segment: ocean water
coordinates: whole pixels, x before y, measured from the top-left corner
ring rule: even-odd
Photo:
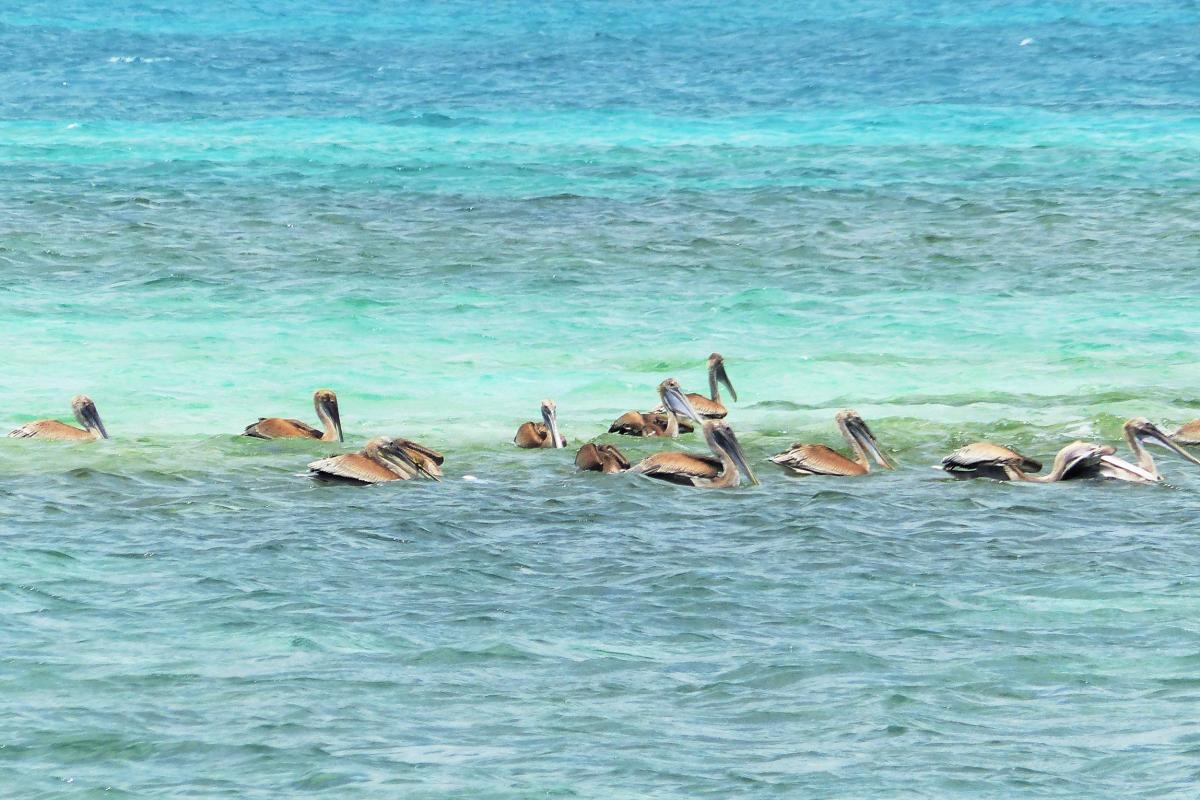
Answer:
[[[1165,485],[953,483],[928,467],[959,444],[989,438],[1046,458],[1076,437],[1118,443],[1122,420],[1142,414],[1168,427],[1200,415],[1200,57],[1196,3],[977,2],[469,3],[116,3],[0,4],[0,427],[68,414],[72,394],[92,395],[113,439],[88,446],[0,439],[0,796],[18,798],[794,798],[1193,798],[1200,773],[1200,469],[1164,455]],[[573,470],[572,453],[626,409],[649,407],[664,377],[703,392],[706,356],[720,350],[740,398],[729,414],[763,484],[712,493]],[[381,434],[406,435],[447,453],[445,481],[361,488],[319,485],[303,476],[306,462]],[[840,445],[831,417],[842,406],[860,410],[900,468],[859,479],[793,479],[764,460],[796,440]],[[235,434],[261,414],[312,418],[311,392],[324,385],[339,392],[346,445],[244,439]],[[568,451],[516,451],[510,437],[546,396],[557,400]],[[619,440],[628,456],[705,446],[693,435],[674,442]]]

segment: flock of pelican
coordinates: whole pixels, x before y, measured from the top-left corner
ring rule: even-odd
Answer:
[[[629,472],[672,483],[702,488],[737,487],[743,478],[754,484],[759,483],[735,434],[724,418],[729,414],[719,395],[722,384],[738,400],[720,354],[714,353],[708,359],[709,396],[685,392],[673,377],[658,385],[659,405],[654,410],[626,412],[613,422],[608,432],[630,436],[676,438],[700,428],[711,454],[674,451],[654,453],[633,465],[616,446],[604,443],[586,443],[576,452],[575,465],[581,470],[611,473]],[[969,444],[948,455],[935,467],[958,479],[982,478],[1040,483],[1089,478],[1106,478],[1145,484],[1163,479],[1147,446],[1157,445],[1196,465],[1200,460],[1182,448],[1200,446],[1200,419],[1192,420],[1170,434],[1141,416],[1123,423],[1124,438],[1133,460],[1122,459],[1110,445],[1075,440],[1058,451],[1049,472],[1041,476],[1042,462],[988,441]],[[361,485],[419,478],[441,480],[444,455],[407,438],[381,436],[371,439],[361,451],[322,458],[307,465],[313,478]],[[797,443],[768,459],[793,475],[854,477],[869,474],[872,463],[889,471],[895,467],[860,414],[845,409],[835,415],[835,424],[851,450],[849,457],[823,444]],[[337,398],[333,390],[319,389],[312,400],[322,430],[294,418],[264,417],[244,428],[243,436],[265,439],[306,438],[325,442],[344,441]],[[92,399],[78,394],[70,404],[79,428],[51,419],[29,422],[8,433],[10,437],[74,441],[108,439],[108,434]],[[551,400],[541,401],[541,422],[527,421],[518,427],[513,444],[522,449],[565,449],[567,440],[558,427],[556,404]]]

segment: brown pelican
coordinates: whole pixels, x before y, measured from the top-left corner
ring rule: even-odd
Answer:
[[[976,442],[962,447],[943,459],[939,468],[958,478],[989,478],[997,480],[1010,480],[1008,468],[1018,468],[1024,473],[1037,473],[1043,468],[1041,462],[1023,455],[1016,451],[988,442]]]
[[[344,441],[342,432],[336,395],[332,390],[320,389],[314,393],[314,404],[317,416],[324,426],[324,433],[296,419],[273,418],[259,418],[257,422],[246,427],[242,435],[258,438],[270,439],[283,438],[312,438],[324,441]]]
[[[1200,446],[1200,419],[1196,419],[1183,424],[1170,436],[1176,443],[1186,446]]]
[[[706,441],[717,458],[680,452],[667,452],[654,454],[640,461],[631,471],[674,483],[702,488],[725,488],[737,486],[743,473],[754,485],[760,483],[749,466],[741,447],[732,429],[723,420],[709,420],[702,423]]]
[[[1200,465],[1200,460],[1185,451],[1169,436],[1147,419],[1140,417],[1127,420],[1123,425],[1124,437],[1136,459],[1136,463],[1131,463],[1110,454],[1103,459],[1098,471],[1100,476],[1134,482],[1158,482],[1161,477],[1153,458],[1147,448],[1146,444],[1156,444],[1174,453],[1195,464]]]
[[[75,418],[84,428],[79,429],[56,420],[46,419],[29,422],[11,431],[7,436],[15,438],[29,438],[34,437],[53,440],[90,441],[100,438],[109,438],[93,401],[87,395],[77,395],[70,401]]]
[[[794,444],[787,450],[774,456],[769,460],[800,475],[857,476],[868,474],[870,470],[870,459],[874,459],[879,466],[891,470],[895,466],[882,452],[872,432],[857,412],[852,410],[838,411],[835,418],[836,424],[855,455],[853,460],[822,444]]]
[[[556,404],[551,400],[542,400],[541,407],[542,423],[537,423],[530,421],[524,423],[518,428],[514,441],[517,447],[526,449],[543,448],[564,448],[567,442],[558,430],[556,412]]]
[[[630,469],[630,463],[620,451],[614,445],[588,443],[579,449],[575,458],[575,463],[578,469],[586,471],[598,471],[608,474],[623,472]]]
[[[710,392],[710,396],[705,396],[698,393],[688,393],[686,397],[702,418],[711,419],[724,418],[728,413],[726,408],[721,401],[718,383],[723,384],[729,391],[733,400],[737,401],[737,394],[729,379],[725,370],[723,357],[718,353],[713,352],[708,359],[708,377]]]
[[[693,427],[679,419],[680,414],[698,423],[704,421],[682,392],[679,384],[673,377],[660,383],[658,390],[664,413],[630,411],[624,414],[611,424],[609,432],[633,436],[674,438],[681,433],[691,432]]]
[[[414,458],[413,443],[405,439],[388,437],[378,437],[369,441],[361,452],[334,456],[312,462],[307,466],[312,476],[322,480],[346,482],[360,485],[399,480],[407,480],[423,475],[434,480],[440,480],[441,469],[429,470],[424,459]]]
[[[1113,460],[1114,449],[1110,446],[1080,441],[1075,441],[1062,448],[1056,455],[1050,472],[1044,476],[1030,477],[1016,465],[1006,465],[1005,470],[1011,480],[1041,483],[1049,483],[1074,479],[1101,477],[1106,463]],[[1114,460],[1123,464],[1119,458]]]
[[[1027,458],[1013,451],[985,442],[965,446],[943,460],[941,468],[959,477],[986,477],[995,479],[1041,483],[1049,483],[1074,479],[1102,477],[1101,468],[1113,459],[1114,449],[1110,446],[1080,441],[1075,441],[1065,446],[1056,454],[1051,471],[1044,476],[1030,477],[1022,466],[1027,464],[1032,469],[1041,469],[1041,464],[1035,460]],[[1123,464],[1119,458],[1114,460]]]

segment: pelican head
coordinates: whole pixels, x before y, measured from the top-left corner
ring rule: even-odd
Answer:
[[[81,394],[74,397],[71,402],[73,413],[76,419],[86,430],[98,432],[102,438],[109,438],[93,401],[90,397]]]
[[[857,411],[848,409],[837,412],[835,419],[837,424],[845,430],[875,461],[880,466],[890,470],[894,470],[894,465],[882,451],[872,432]]]
[[[563,447],[562,440],[557,424],[556,405],[553,400],[545,399],[541,403],[541,411],[542,417],[551,438],[553,447],[559,449]]]
[[[323,420],[328,418],[336,431],[339,441],[344,441],[337,398],[335,392],[329,389],[319,389],[314,394],[314,405],[318,418]]]
[[[1116,450],[1111,446],[1077,440],[1065,446],[1056,454],[1053,468],[1050,473],[1042,478],[1030,479],[1045,482],[1052,482],[1060,480],[1077,467],[1081,466],[1089,468],[1098,466],[1105,457],[1112,457]]]
[[[376,437],[370,441],[364,449],[365,452],[387,462],[395,469],[403,473],[420,474],[437,481],[441,479],[430,472],[413,458],[405,446],[408,441],[395,437]]]
[[[728,455],[734,463],[739,473],[745,475],[752,484],[756,485],[760,483],[749,465],[739,442],[731,427],[722,420],[707,420],[703,425],[705,437],[710,447],[716,452],[722,452]]]
[[[715,352],[708,357],[708,368],[713,391],[715,395],[715,383],[718,381],[728,389],[733,400],[736,401],[737,397],[736,391],[732,385],[725,370],[723,356]]]
[[[699,415],[684,394],[677,380],[672,377],[660,383],[658,389],[661,400],[666,408],[678,416],[684,416],[700,425],[705,422]]]
[[[1182,448],[1167,434],[1147,419],[1143,417],[1136,417],[1125,422],[1123,427],[1127,438],[1130,442],[1131,446],[1134,439],[1143,444],[1155,444],[1180,456],[1189,462],[1200,465],[1200,460]]]

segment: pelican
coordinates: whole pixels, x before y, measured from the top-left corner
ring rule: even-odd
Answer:
[[[1115,450],[1110,446],[1080,441],[1075,441],[1065,446],[1056,454],[1051,471],[1043,476],[1031,477],[1022,466],[1027,464],[1031,470],[1041,469],[1041,463],[1013,451],[985,442],[967,445],[944,459],[941,468],[959,477],[986,477],[995,479],[1041,483],[1049,483],[1075,479],[1103,477],[1105,468],[1115,463],[1140,471],[1140,468],[1114,457]]]
[[[1041,483],[1050,483],[1065,480],[1100,477],[1104,475],[1104,469],[1114,461],[1134,469],[1141,469],[1113,457],[1115,450],[1111,446],[1079,441],[1075,441],[1065,446],[1056,454],[1051,471],[1044,476],[1030,477],[1016,465],[1011,464],[1005,465],[1005,470],[1011,480]]]
[[[633,472],[674,483],[702,488],[727,488],[737,486],[743,473],[753,485],[760,483],[748,464],[739,442],[730,426],[722,420],[708,420],[703,423],[704,436],[710,448],[717,458],[680,452],[667,452],[654,454],[644,459],[632,468]]]
[[[517,447],[526,449],[545,448],[564,448],[567,442],[558,430],[556,412],[556,404],[551,400],[547,399],[542,401],[541,406],[542,423],[527,421],[519,427],[513,441]]]
[[[614,445],[588,443],[579,449],[575,458],[575,463],[578,469],[586,471],[599,471],[606,474],[620,473],[630,469],[630,463],[620,451]]]
[[[680,385],[673,377],[660,383],[658,391],[665,412],[660,414],[655,412],[643,413],[635,411],[627,412],[612,423],[608,432],[632,436],[676,438],[680,433],[692,432],[693,427],[679,419],[680,414],[700,424],[703,420],[682,391]]]
[[[1010,480],[1009,468],[1018,468],[1024,473],[1037,473],[1043,468],[1041,462],[1023,455],[1016,451],[988,442],[976,442],[962,447],[943,459],[940,466],[934,468],[943,470],[958,478],[989,478],[997,480]]]
[[[77,395],[70,401],[74,417],[84,428],[77,428],[53,419],[46,419],[29,422],[11,431],[7,436],[15,438],[30,438],[34,437],[51,440],[84,441],[93,441],[99,438],[109,438],[93,401],[87,395]]]
[[[324,441],[344,441],[342,431],[336,395],[331,389],[320,389],[314,393],[314,404],[317,416],[324,426],[324,432],[319,431],[303,422],[295,419],[273,418],[259,418],[257,422],[246,427],[242,435],[266,439],[289,438],[312,438]]]
[[[723,384],[729,391],[733,400],[737,401],[737,394],[729,379],[725,370],[723,356],[714,352],[708,357],[708,377],[710,396],[705,396],[698,393],[689,393],[685,395],[701,417],[708,419],[717,419],[726,417],[728,412],[721,400],[718,383]]]
[[[411,447],[413,443],[405,439],[389,437],[378,437],[369,441],[360,452],[333,456],[312,462],[308,466],[311,476],[320,480],[345,482],[360,485],[399,480],[407,480],[423,475],[434,480],[440,480],[441,470],[432,471],[419,459],[413,457]]]
[[[1156,482],[1161,480],[1161,476],[1146,444],[1156,444],[1174,453],[1195,464],[1200,465],[1200,460],[1183,450],[1174,440],[1146,418],[1138,417],[1126,421],[1123,426],[1124,438],[1136,459],[1136,463],[1131,463],[1110,454],[1103,459],[1097,471],[1104,477],[1134,482]]]
[[[1171,438],[1178,444],[1186,446],[1200,446],[1200,419],[1195,419],[1184,424],[1171,434]]]
[[[836,424],[855,455],[853,460],[822,444],[794,444],[787,450],[774,456],[769,460],[799,475],[857,476],[868,474],[871,458],[881,467],[890,470],[895,466],[882,452],[872,432],[858,413],[852,410],[841,410],[835,417]]]

